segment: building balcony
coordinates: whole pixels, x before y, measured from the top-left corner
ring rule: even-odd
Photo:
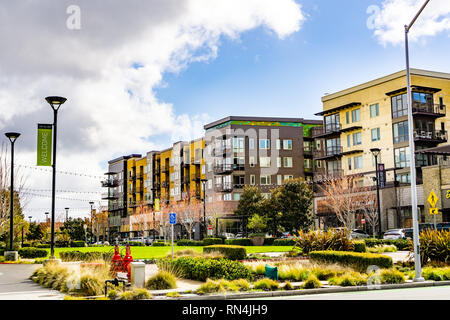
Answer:
[[[447,135],[447,131],[443,130],[435,131],[431,131],[415,130],[414,133],[414,141],[419,142],[440,143],[442,143],[447,142],[448,138]]]
[[[113,200],[118,199],[118,197],[117,193],[111,192],[113,191],[107,191],[109,192],[102,193],[101,198],[104,200]]]
[[[313,155],[313,151],[314,151],[312,147],[308,147],[310,148],[304,148],[304,157],[312,157]]]
[[[191,157],[191,164],[195,165],[198,166],[196,165],[201,165],[201,158],[197,158],[193,157],[192,159]]]
[[[163,181],[161,184],[162,188],[169,188],[170,186],[170,182],[168,181]]]
[[[161,166],[161,172],[166,174],[170,173],[168,172],[170,171],[168,166]]]
[[[313,154],[314,159],[320,160],[321,159],[333,158],[342,156],[343,152],[343,147],[339,146],[331,146],[333,147],[328,147],[324,149],[314,151]]]
[[[424,104],[416,102],[414,102],[412,108],[413,115],[427,116],[438,117],[445,117],[446,113],[446,107],[445,105],[437,104]]]
[[[136,179],[143,180],[144,177],[144,173],[141,172],[136,174]]]
[[[322,169],[316,169],[313,173],[315,183],[316,182],[324,181],[328,180],[343,177],[344,175],[344,171],[341,169],[328,170]]]
[[[340,123],[332,123],[326,125],[322,127],[314,127],[311,129],[312,137],[315,138],[324,137],[326,136],[340,133],[342,127]]]
[[[215,191],[218,192],[231,192],[233,189],[233,185],[230,183],[224,183],[222,184],[216,184],[215,187]]]
[[[102,181],[101,182],[102,187],[115,187],[119,186],[119,180],[117,179],[106,179]]]
[[[231,173],[233,170],[233,166],[230,164],[221,164],[223,165],[218,165],[214,167],[214,173],[217,174],[224,174]]]

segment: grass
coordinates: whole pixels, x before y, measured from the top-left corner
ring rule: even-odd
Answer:
[[[146,246],[144,247],[136,246],[131,248],[131,254],[134,259],[142,259],[163,258],[169,254],[171,254],[171,247],[158,247]],[[287,252],[291,250],[293,246],[246,246],[247,253],[250,254],[254,253],[277,252]],[[84,252],[97,251],[106,252],[114,250],[114,246],[106,246],[104,247],[89,247],[59,248],[55,248],[55,254],[56,258],[59,258],[59,253],[66,251],[79,251]],[[203,247],[199,246],[174,246],[174,252],[186,250],[189,250],[190,253],[195,252],[201,254],[203,251]],[[49,251],[50,253],[50,249],[45,249]],[[122,250],[123,246],[120,247]]]

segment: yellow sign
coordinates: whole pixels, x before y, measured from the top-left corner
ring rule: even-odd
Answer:
[[[155,199],[155,211],[158,212],[160,211],[159,199]]]
[[[431,191],[429,196],[428,199],[429,204],[430,202],[431,207],[433,207],[434,208],[437,202],[438,198],[436,194],[435,195],[434,191]]]
[[[446,197],[448,199],[450,199],[450,190],[447,190]]]
[[[430,215],[434,215],[432,214],[437,215],[439,213],[438,210],[438,208],[430,208]]]

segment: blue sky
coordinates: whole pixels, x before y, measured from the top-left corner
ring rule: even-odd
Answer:
[[[370,5],[381,5],[382,1],[366,0],[353,1],[305,0],[299,1],[308,17],[300,31],[296,32],[284,39],[280,39],[261,27],[242,34],[239,41],[222,38],[217,58],[206,63],[202,62],[190,64],[187,69],[177,74],[164,74],[165,87],[156,88],[156,96],[163,101],[173,103],[177,113],[206,113],[214,119],[231,115],[280,116],[315,118],[314,113],[321,111],[321,98],[324,93],[331,93],[405,68],[404,45],[381,45],[365,24],[370,15],[365,12]],[[448,57],[450,42],[446,32],[410,45],[412,67],[446,72],[450,72],[450,61]]]

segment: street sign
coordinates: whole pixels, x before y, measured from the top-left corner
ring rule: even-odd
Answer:
[[[435,215],[439,214],[438,208],[430,208],[430,215]]]
[[[429,196],[428,199],[427,199],[431,206],[432,207],[434,208],[436,205],[438,198],[436,194],[435,195],[434,191],[431,191]]]
[[[212,230],[212,225],[209,225],[208,228],[210,230]]]
[[[169,223],[173,225],[174,224],[176,224],[176,213],[169,213]]]
[[[386,187],[386,174],[385,165],[383,163],[379,163],[378,165],[379,183],[379,187],[382,189]]]

